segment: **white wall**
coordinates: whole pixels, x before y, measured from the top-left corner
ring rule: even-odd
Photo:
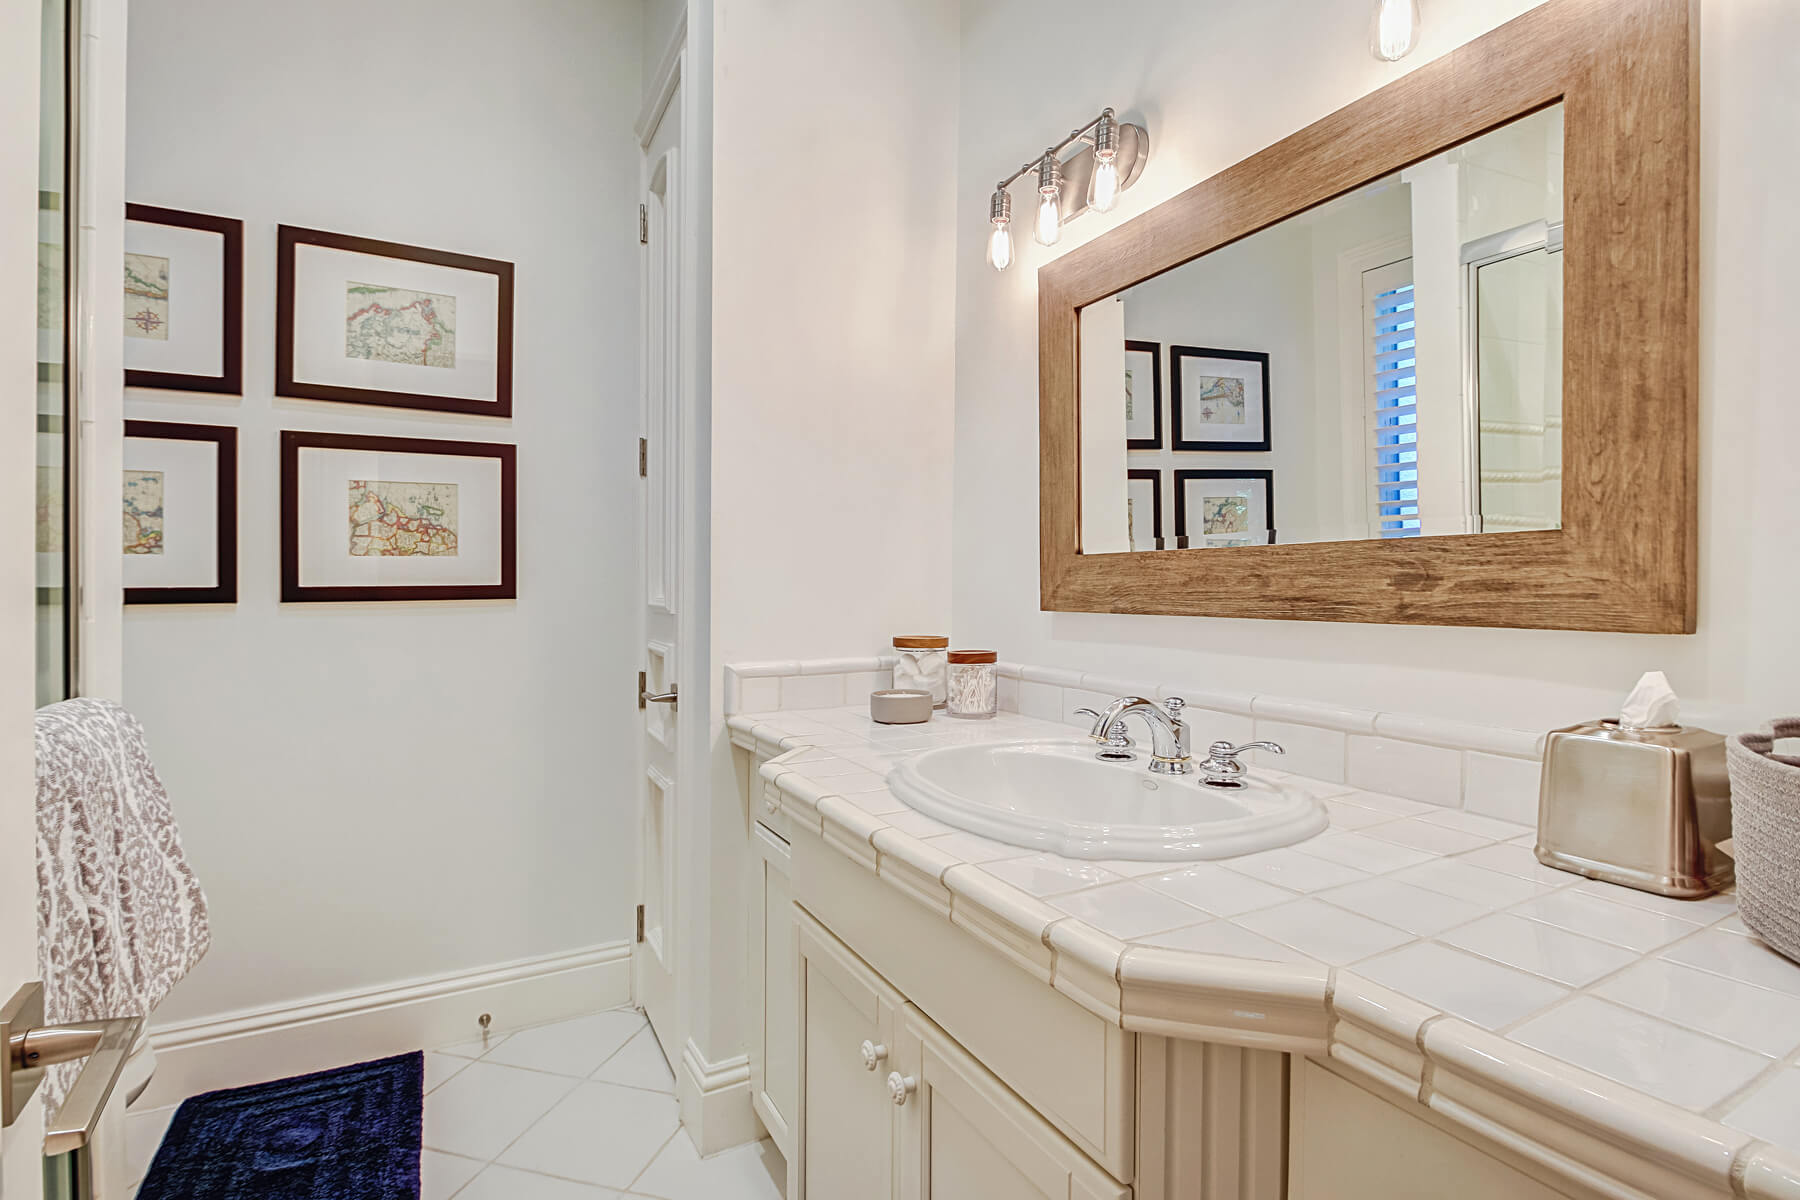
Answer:
[[[713,661],[880,654],[895,634],[942,628],[949,624],[955,250],[959,214],[955,194],[957,0],[715,0],[711,413]],[[743,911],[724,863],[744,852],[744,820],[715,699],[714,825],[717,855],[708,903],[716,969],[740,974],[687,982],[720,998],[695,1033],[712,1057],[741,1049]]]
[[[1800,163],[1772,150],[1800,138],[1800,80],[1790,68],[1800,48],[1800,8],[1785,0],[1709,0],[1702,8],[1702,337],[1701,632],[1690,637],[1386,627],[1038,612],[1035,270],[1045,262],[1530,6],[1527,0],[1480,0],[1428,6],[1421,49],[1400,65],[1379,64],[1366,53],[1367,5],[1336,0],[1266,0],[1265,4],[1195,5],[1183,0],[1122,0],[1107,11],[1112,44],[1075,51],[1092,9],[1076,0],[988,0],[965,9],[957,257],[957,422],[954,628],[959,639],[996,644],[1008,659],[1351,703],[1380,709],[1433,712],[1538,729],[1610,710],[1642,669],[1663,667],[1708,720],[1736,725],[1800,706],[1800,631],[1790,619],[1800,578],[1794,511],[1800,511],[1800,473],[1792,465],[1800,427],[1784,345],[1800,319],[1800,236],[1782,199],[1800,188]],[[1022,240],[1014,269],[998,275],[983,262],[982,223],[990,181],[1056,132],[1108,104],[1149,127],[1153,151],[1144,175],[1112,214],[1077,221],[1054,252]],[[1047,60],[1058,64],[1047,86],[1027,86]]]
[[[134,0],[130,28],[129,198],[246,220],[245,392],[242,401],[132,391],[127,415],[240,426],[241,603],[233,607],[127,609],[124,699],[142,716],[213,915],[214,949],[158,1014],[165,1023],[629,938],[634,867],[636,473],[638,252],[635,230],[641,5],[635,0],[536,0],[501,6],[474,0],[323,0],[280,8],[228,0]],[[515,420],[501,421],[271,398],[275,225],[283,222],[507,259],[517,263]],[[286,428],[491,440],[519,445],[519,598],[516,603],[278,605],[276,431]]]

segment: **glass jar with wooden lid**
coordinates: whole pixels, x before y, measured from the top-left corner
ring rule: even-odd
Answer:
[[[947,712],[949,716],[966,719],[986,719],[994,717],[997,711],[997,655],[995,651],[975,650],[954,650],[947,654],[948,682]]]
[[[893,642],[896,657],[893,686],[897,689],[923,690],[931,693],[934,708],[940,709],[946,706],[947,686],[946,658],[949,642],[949,637],[938,635],[902,635],[894,637]]]

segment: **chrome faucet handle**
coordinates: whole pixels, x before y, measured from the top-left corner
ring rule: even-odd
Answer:
[[[1106,761],[1129,761],[1135,757],[1133,753],[1134,743],[1121,720],[1114,720],[1102,732],[1089,732],[1091,738],[1106,748],[1097,756]],[[1101,714],[1089,708],[1076,709],[1074,714],[1095,717],[1097,730],[1103,718]]]
[[[1245,786],[1242,777],[1248,770],[1238,756],[1253,750],[1264,750],[1277,754],[1285,754],[1284,747],[1272,741],[1255,741],[1235,746],[1228,741],[1221,740],[1210,744],[1207,760],[1201,764],[1200,771],[1204,782],[1212,786],[1239,788]]]

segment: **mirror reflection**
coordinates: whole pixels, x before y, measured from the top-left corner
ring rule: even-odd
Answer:
[[[1562,109],[1557,104],[1251,235],[1083,309],[1080,321],[1082,551],[1096,553],[1556,529],[1561,521]]]

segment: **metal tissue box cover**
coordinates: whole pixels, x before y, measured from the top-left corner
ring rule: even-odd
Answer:
[[[1696,899],[1713,893],[1733,881],[1732,861],[1717,847],[1731,836],[1730,795],[1723,736],[1701,729],[1676,725],[1634,729],[1607,720],[1581,724],[1549,734],[1542,775],[1536,857],[1546,865],[1665,896]]]

